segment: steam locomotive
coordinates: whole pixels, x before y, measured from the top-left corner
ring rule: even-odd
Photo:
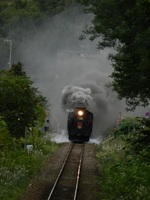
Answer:
[[[68,134],[69,138],[68,139],[73,142],[88,142],[90,138],[92,132],[93,122],[93,114],[89,111],[85,109],[87,108],[77,108],[72,112],[70,112],[68,116],[68,120],[67,124]]]

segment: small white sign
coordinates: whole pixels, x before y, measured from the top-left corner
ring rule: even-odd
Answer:
[[[28,153],[33,150],[33,145],[26,145],[26,149],[28,150]]]

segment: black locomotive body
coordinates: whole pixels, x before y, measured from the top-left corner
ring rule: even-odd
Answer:
[[[90,138],[92,132],[93,122],[93,114],[89,111],[84,108],[78,108],[71,112],[69,113],[68,118],[68,124],[67,124],[69,140],[75,142],[88,142]]]

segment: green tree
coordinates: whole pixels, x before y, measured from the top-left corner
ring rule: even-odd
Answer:
[[[93,25],[85,29],[85,33],[90,35],[90,39],[93,40],[96,38],[100,38],[99,41],[98,46],[101,50],[106,47],[112,47],[116,50],[116,54],[109,55],[111,60],[114,70],[111,76],[114,79],[112,84],[115,91],[117,91],[119,98],[125,98],[128,106],[134,109],[138,104],[147,105],[150,99],[150,84],[149,80],[150,74],[150,56],[149,58],[150,52],[150,17],[149,13],[150,7],[150,0],[130,0],[132,1],[124,0],[120,1],[116,0],[93,0],[95,1],[82,0],[82,2],[89,6],[89,12],[94,13]]]
[[[142,128],[144,124],[142,124],[143,122],[143,120],[139,118],[126,117],[120,121],[119,126],[117,133],[117,134],[122,135],[126,135],[130,133],[133,133],[137,130],[142,129]]]
[[[15,0],[14,4],[15,4],[16,9],[22,9],[26,7],[27,5],[27,0]]]
[[[58,1],[54,0],[37,0],[37,1],[39,4],[40,10],[46,12],[48,16],[52,16],[61,12],[67,7],[71,6],[72,5],[77,5],[75,4],[79,1],[77,0],[56,0]]]
[[[25,72],[23,71],[23,67],[21,63],[12,66],[12,68],[8,71],[1,71],[0,76],[0,116],[3,116],[5,121],[7,124],[11,135],[14,136],[19,137],[24,136],[25,127],[28,126],[33,126],[38,123],[37,122],[39,119],[39,112],[43,114],[41,116],[44,122],[45,113],[44,112],[46,104],[46,99],[39,93],[37,89],[32,86],[33,82],[27,77]]]
[[[0,1],[0,26],[1,24],[0,32],[0,36],[1,34],[3,38],[6,38],[8,35],[10,30],[17,29],[18,29],[18,33],[26,34],[28,30],[32,28],[33,29],[37,26],[39,26],[43,18],[44,14],[43,12],[43,17],[38,3],[36,0],[32,1],[22,0],[14,0],[10,2],[1,3]]]

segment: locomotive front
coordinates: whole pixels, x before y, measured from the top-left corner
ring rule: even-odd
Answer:
[[[67,126],[68,130],[69,140],[75,142],[88,142],[90,138],[92,130],[93,124],[93,114],[85,108],[76,108],[75,110],[69,113],[68,118],[68,122]]]

